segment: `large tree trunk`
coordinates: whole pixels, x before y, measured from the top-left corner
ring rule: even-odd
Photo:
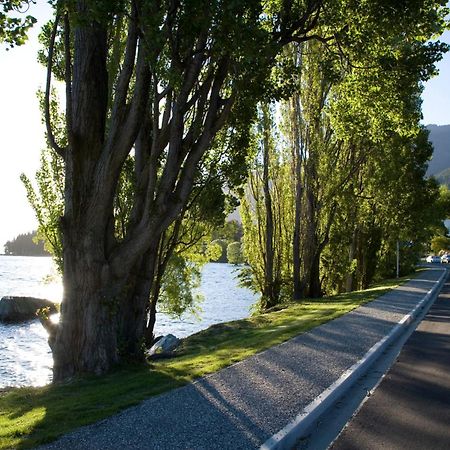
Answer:
[[[312,260],[309,275],[310,273],[309,282],[309,288],[308,297],[313,298],[318,298],[322,296],[321,282],[320,277],[320,253],[316,253],[313,257]]]
[[[122,281],[114,277],[107,259],[108,246],[111,241],[110,219],[112,207],[113,193],[107,191],[97,196],[96,173],[97,160],[103,149],[107,106],[106,31],[100,24],[94,23],[89,26],[81,26],[76,29],[74,41],[76,50],[73,65],[73,78],[72,89],[68,101],[72,109],[68,110],[68,126],[69,146],[64,154],[66,167],[65,192],[65,210],[62,225],[64,252],[64,270],[63,274],[64,294],[61,307],[61,318],[53,344],[54,372],[54,381],[63,380],[82,373],[104,373],[119,361],[117,349],[117,330],[118,288]],[[77,7],[81,17],[87,13],[86,2],[79,1]]]
[[[72,246],[64,252],[64,297],[61,307],[61,317],[53,345],[54,373],[54,381],[66,379],[84,373],[91,373],[102,374],[118,362],[116,323],[117,299],[112,293],[115,282],[112,277],[107,264],[98,253],[96,247],[88,245]]]
[[[319,237],[317,229],[317,225],[315,225],[315,232],[313,242],[313,254],[311,262],[309,289],[309,296],[315,298],[323,296],[322,288],[322,284],[320,270],[320,262],[323,251],[329,242],[331,227],[333,223],[337,205],[335,202],[330,208],[329,215],[323,231],[322,232]]]
[[[316,259],[316,253],[318,245],[317,232],[316,203],[316,199],[312,184],[313,184],[313,170],[311,166],[313,163],[311,155],[305,167],[306,182],[305,180],[305,198],[306,202],[305,215],[305,230],[303,246],[304,244],[304,268],[303,272],[305,291],[305,296],[310,297],[312,292],[311,284],[316,275],[314,274]]]
[[[118,318],[119,324],[119,345],[120,353],[128,360],[142,361],[144,358],[144,350],[146,342],[146,330],[148,322],[149,304],[154,276],[157,255],[156,246],[152,246],[150,250],[146,252],[132,271],[127,279],[125,290],[121,300],[121,311]]]
[[[306,196],[307,202],[307,216],[306,223],[305,248],[306,262],[305,266],[306,294],[307,297],[316,298],[322,295],[321,289],[320,272],[320,258],[323,247],[319,241],[318,219],[317,218],[318,214],[316,202],[316,197],[310,184],[308,184]]]

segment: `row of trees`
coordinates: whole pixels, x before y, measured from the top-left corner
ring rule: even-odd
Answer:
[[[298,299],[366,288],[374,279],[395,275],[397,242],[402,242],[401,269],[405,273],[411,270],[418,258],[425,250],[424,246],[450,213],[450,197],[447,189],[439,187],[436,181],[424,177],[432,151],[427,130],[420,125],[422,83],[434,73],[433,62],[441,56],[439,47],[429,48],[414,26],[410,25],[402,42],[397,39],[399,29],[386,27],[382,46],[375,41],[365,46],[362,53],[360,48],[347,50],[345,62],[337,53],[333,54],[329,42],[315,41],[289,45],[280,59],[280,69],[290,84],[287,97],[277,107],[269,101],[260,104],[258,122],[254,129],[256,152],[243,203],[244,253],[250,265],[243,273],[244,284],[261,294],[260,308],[265,310],[286,299]],[[397,61],[385,62],[386,53],[397,51]],[[411,47],[415,47],[416,59],[411,59]],[[369,68],[368,51],[373,62]]]
[[[213,231],[211,244],[217,246],[216,251],[217,254],[212,261],[223,263],[228,262],[232,264],[241,264],[243,261],[243,257],[241,249],[241,241],[243,234],[242,225],[236,220],[227,220],[221,227]]]
[[[284,288],[275,261],[285,258],[275,247],[291,246],[296,255],[307,250],[299,250],[299,227],[309,227],[308,273],[296,270],[296,288],[303,289],[301,280],[308,279],[307,290],[319,293],[321,255],[331,238],[332,227],[349,218],[355,218],[356,242],[362,242],[373,230],[359,226],[370,222],[370,211],[360,205],[354,213],[351,198],[341,210],[333,198],[345,190],[369,197],[372,192],[360,191],[358,182],[379,166],[392,147],[381,145],[380,157],[363,166],[355,163],[380,143],[395,139],[412,139],[417,133],[400,133],[391,116],[402,117],[398,108],[409,106],[400,99],[405,89],[395,90],[395,83],[409,88],[428,76],[445,47],[425,42],[444,27],[445,2],[436,0],[383,1],[318,0],[225,2],[212,0],[151,1],[55,0],[53,20],[43,29],[41,60],[47,67],[48,80],[42,102],[50,150],[46,157],[50,168],[41,178],[55,181],[51,184],[40,184],[40,192],[29,189],[29,196],[48,233],[56,236],[53,247],[62,271],[64,287],[60,324],[49,327],[56,382],[85,372],[102,374],[124,359],[143,359],[143,344],[149,340],[156,309],[166,292],[180,289],[196,270],[193,262],[209,257],[203,238],[237,205],[228,192],[238,192],[245,179],[259,138],[252,132],[255,119],[259,120],[263,145],[261,186],[266,226],[265,237],[263,297],[269,299]],[[295,243],[274,230],[286,226],[275,218],[275,208],[290,213],[282,196],[267,195],[277,186],[286,187],[272,173],[290,170],[274,152],[271,112],[268,99],[293,98],[294,130],[300,137],[290,165],[296,174],[294,204],[302,207],[294,212]],[[66,85],[65,113],[59,113],[51,94],[51,81],[54,76]],[[338,99],[332,116],[321,113],[336,94]],[[309,99],[308,112],[295,106],[295,97]],[[347,85],[345,98],[335,91],[335,79]],[[389,83],[381,84],[385,71],[391,75]],[[373,94],[365,104],[362,94],[367,90]],[[302,57],[310,52],[317,56],[309,62]],[[327,170],[332,183],[321,182]],[[371,113],[382,106],[385,115]],[[48,202],[58,189],[62,195]],[[5,6],[28,3],[16,0]],[[330,168],[341,167],[336,177]],[[298,268],[298,256],[291,263]],[[346,241],[338,240],[336,249]],[[257,193],[259,181],[253,181]]]
[[[233,241],[229,242],[223,239],[219,239],[212,241],[212,245],[216,246],[217,252],[218,257],[214,257],[211,261],[213,262],[234,264],[236,265],[244,263],[244,260],[242,252],[242,245],[240,241]]]

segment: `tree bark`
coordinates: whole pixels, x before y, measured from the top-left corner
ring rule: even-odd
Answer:
[[[313,298],[318,298],[322,296],[322,291],[320,277],[320,253],[315,252],[317,253],[313,256],[309,274],[310,274],[309,279],[309,288],[308,297]]]
[[[64,251],[64,268],[63,273],[64,295],[62,302],[60,323],[53,342],[54,381],[59,381],[84,373],[104,373],[119,361],[116,316],[119,305],[119,290],[123,280],[117,279],[112,272],[107,258],[108,244],[111,240],[110,216],[99,212],[111,210],[114,194],[106,192],[101,198],[95,196],[97,161],[103,149],[105,131],[108,81],[106,69],[107,43],[107,31],[99,24],[94,22],[87,26],[80,26],[75,29],[72,93],[72,110],[68,112],[71,117],[71,141],[65,155],[66,168],[65,189],[65,211],[61,223]],[[82,17],[89,13],[87,3],[79,0],[77,13]]]
[[[83,373],[90,373],[101,374],[111,369],[120,360],[117,352],[116,313],[118,306],[117,298],[114,291],[115,283],[107,264],[98,252],[98,246],[93,245],[72,246],[64,252],[64,296],[61,306],[61,314],[60,321],[53,345],[54,373],[54,381],[64,380]]]
[[[358,232],[357,228],[355,227],[352,234],[352,240],[349,246],[348,259],[351,266],[355,258],[357,246]],[[353,292],[355,285],[355,276],[353,272],[347,274],[345,282],[345,292]]]
[[[121,354],[126,360],[142,361],[144,357],[144,351],[146,344],[146,329],[148,324],[149,304],[153,284],[157,258],[156,244],[152,246],[143,256],[136,265],[127,278],[125,291],[121,301],[121,312],[118,318],[119,322],[119,328],[118,332],[119,340],[119,349]]]
[[[304,157],[303,152],[303,144],[301,136],[300,124],[302,119],[301,114],[300,100],[298,95],[294,94],[291,105],[292,120],[291,120],[293,143],[294,182],[295,194],[293,244],[293,301],[298,300],[303,297],[304,291],[301,275],[301,221],[303,210],[303,190],[302,169]]]
[[[276,291],[274,275],[274,222],[272,206],[272,200],[270,188],[270,177],[269,173],[270,159],[270,127],[269,106],[265,104],[262,108],[263,136],[263,186],[265,209],[265,268],[265,276],[263,296],[264,300],[264,309],[270,308],[276,305],[278,301],[278,296]]]

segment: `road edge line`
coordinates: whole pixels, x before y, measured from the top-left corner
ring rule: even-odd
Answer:
[[[435,284],[416,305],[416,306],[397,323],[386,336],[372,346],[362,358],[347,370],[333,383],[314,400],[306,406],[300,414],[292,421],[262,444],[259,450],[290,450],[296,443],[296,442],[306,435],[310,426],[331,407],[370,367],[373,363],[391,342],[396,339],[404,332],[407,327],[419,314],[424,309],[431,306],[441,289],[447,276],[448,270],[444,268],[442,274]]]

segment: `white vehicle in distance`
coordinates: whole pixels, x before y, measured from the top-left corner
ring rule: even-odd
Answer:
[[[447,264],[450,263],[450,254],[445,254],[441,256],[441,258],[440,262],[443,263]]]
[[[439,263],[441,262],[441,258],[439,256],[433,255],[431,255],[427,257],[426,260],[427,263]]]

